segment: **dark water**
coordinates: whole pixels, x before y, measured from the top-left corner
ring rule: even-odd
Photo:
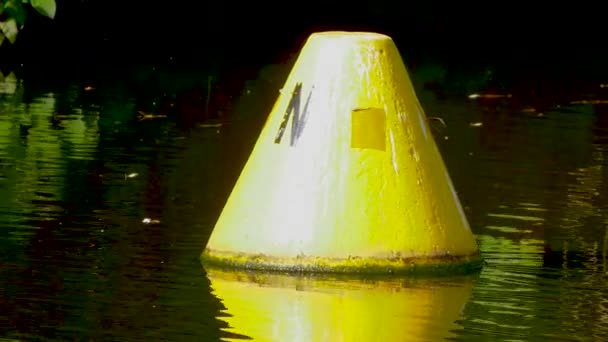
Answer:
[[[598,80],[549,79],[547,75],[504,78],[496,68],[452,69],[444,65],[418,64],[410,69],[427,115],[443,118],[446,127],[433,120],[433,130],[487,264],[478,275],[432,279],[311,279],[204,271],[198,258],[290,67],[287,63],[221,77],[204,72],[167,72],[146,66],[118,73],[101,73],[93,77],[23,77],[5,74],[0,79],[0,336],[10,340],[129,340],[213,341],[230,338],[283,341],[430,341],[448,339],[464,341],[519,341],[538,340],[591,341],[608,339],[607,231],[608,104],[587,101],[608,99]],[[197,117],[205,108],[226,113],[221,121]],[[466,96],[485,91],[512,97],[471,99]],[[137,111],[169,117],[138,120]],[[212,83],[213,102],[200,101]]]

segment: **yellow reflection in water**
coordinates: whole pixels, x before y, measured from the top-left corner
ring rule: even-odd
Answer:
[[[221,300],[226,308],[227,317],[221,317],[228,325],[227,332],[250,337],[257,341],[413,341],[441,340],[452,335],[451,331],[459,328],[454,322],[459,319],[462,311],[471,294],[473,276],[445,279],[340,280],[280,275],[264,275],[214,270],[207,270],[214,294]]]

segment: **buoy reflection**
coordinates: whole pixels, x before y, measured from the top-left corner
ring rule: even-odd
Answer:
[[[457,322],[470,296],[474,275],[454,278],[416,279],[338,279],[270,274],[263,274],[207,269],[214,295],[220,299],[226,308],[221,318],[228,326],[224,331],[233,336],[246,336],[256,341],[417,341],[440,340],[452,336],[454,330],[459,329]]]

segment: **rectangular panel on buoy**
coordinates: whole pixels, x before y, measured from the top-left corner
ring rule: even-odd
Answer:
[[[375,149],[385,151],[385,126],[386,116],[384,110],[380,108],[360,108],[352,110],[351,131],[351,148],[360,148]]]

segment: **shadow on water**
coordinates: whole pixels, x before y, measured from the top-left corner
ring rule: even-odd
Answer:
[[[441,118],[446,125],[433,124],[433,131],[487,264],[478,276],[392,281],[296,278],[203,270],[198,259],[291,65],[287,63],[253,70],[191,71],[145,65],[113,72],[106,70],[77,77],[50,77],[3,70],[0,79],[0,337],[28,340],[198,340],[243,339],[314,340],[401,339],[483,341],[605,339],[608,332],[606,258],[608,247],[607,182],[608,102],[607,80],[585,76],[575,83],[567,73],[561,79],[545,72],[520,73],[494,65],[457,67],[444,63],[414,65],[410,71],[426,115]]]

